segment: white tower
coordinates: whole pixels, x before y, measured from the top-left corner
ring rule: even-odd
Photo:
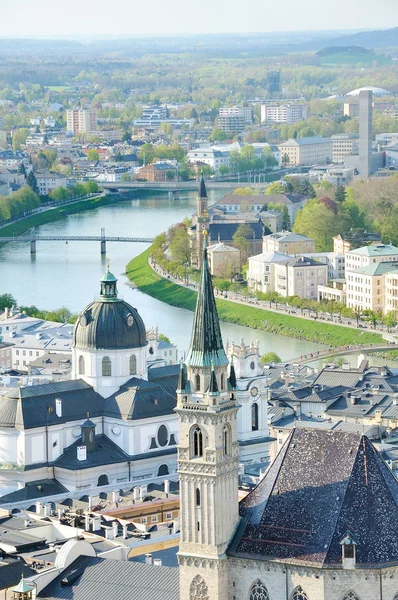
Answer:
[[[179,557],[180,573],[180,600],[228,600],[226,549],[238,522],[238,467],[237,414],[239,406],[236,399],[235,376],[234,371],[227,378],[228,362],[223,346],[205,247],[203,253],[202,272],[190,348],[185,365],[181,366],[177,395],[177,412],[179,419],[179,438],[178,459],[181,503],[180,512],[181,532]]]

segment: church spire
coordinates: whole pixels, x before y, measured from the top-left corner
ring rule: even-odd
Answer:
[[[198,193],[198,198],[207,198],[207,193],[203,171],[201,174]]]
[[[186,362],[187,366],[202,367],[210,367],[213,361],[215,367],[224,366],[228,365],[228,360],[223,345],[219,321],[208,262],[206,244],[204,244],[201,277],[194,319],[194,323],[190,346]]]

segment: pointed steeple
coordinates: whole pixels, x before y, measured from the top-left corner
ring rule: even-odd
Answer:
[[[223,345],[218,315],[215,301],[212,282],[209,268],[206,245],[206,240],[204,240],[203,258],[200,285],[195,312],[193,329],[190,346],[186,362],[188,366],[204,367],[205,366],[210,367],[213,360],[215,367],[228,365],[228,360]]]
[[[199,186],[198,195],[199,198],[207,198],[207,193],[204,176],[202,172],[201,174]]]
[[[237,382],[236,375],[233,362],[231,362],[229,378],[228,379],[229,384],[232,389],[236,389],[237,385]]]
[[[208,392],[209,396],[212,396],[219,395],[218,385],[214,368],[214,363],[212,360],[211,371],[211,375],[209,387]]]
[[[186,372],[186,368],[182,360],[181,362],[177,388],[177,392],[184,392],[186,388],[187,378]]]

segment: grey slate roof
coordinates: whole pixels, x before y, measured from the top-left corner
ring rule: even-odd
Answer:
[[[208,264],[207,249],[204,247],[200,285],[197,300],[192,334],[189,351],[185,363],[191,366],[205,366],[210,367],[213,361],[215,366],[228,365],[228,360],[226,356],[223,344],[217,310],[214,295],[212,281]]]
[[[114,599],[121,600],[131,600],[135,598],[142,600],[179,600],[179,573],[177,568],[149,565],[131,561],[125,562],[113,560],[89,557],[79,557],[52,582],[38,594],[38,598],[45,598],[49,600],[106,600]],[[67,577],[71,578],[71,585],[63,585],[62,581]],[[73,577],[77,578],[72,584]]]
[[[220,223],[209,223],[208,228],[209,236],[211,240],[229,241],[233,239],[233,236],[236,232],[241,223],[218,222]],[[247,224],[253,231],[255,240],[261,240],[263,236],[264,226],[260,220],[255,222],[248,222]],[[266,227],[264,227],[266,231],[270,230]]]
[[[60,482],[55,479],[45,479],[31,482],[27,482],[23,488],[0,497],[0,504],[5,504],[24,501],[27,500],[36,500],[53,495],[54,495],[69,491]]]
[[[341,565],[341,551],[340,542],[349,528],[356,542],[356,561],[359,566],[379,566],[389,563],[398,563],[398,483],[369,440],[364,435],[318,430],[294,429],[263,480],[240,504],[241,525],[236,533],[228,550],[228,555],[253,558],[260,560],[273,558],[297,564],[328,565]]]
[[[171,414],[176,405],[176,400],[177,376],[170,378],[161,378],[148,381],[142,379],[134,378],[130,379],[127,383],[121,386],[117,392],[105,400],[104,409],[104,415],[119,418],[124,420],[141,419],[164,415]],[[166,387],[172,388],[173,392],[167,390]]]
[[[0,588],[1,590],[13,587],[17,585],[20,582],[22,574],[26,579],[36,574],[34,570],[27,566],[25,563],[18,559],[10,558],[5,559],[1,560],[0,565]]]
[[[104,401],[103,397],[95,392],[91,386],[82,380],[73,380],[49,383],[40,385],[3,389],[0,393],[0,427],[15,427],[21,429],[26,429],[63,423],[73,420],[85,420],[88,411],[92,417],[101,416],[103,412]],[[62,402],[62,417],[58,417],[55,410],[55,398],[60,398]],[[49,412],[49,407],[54,410]]]
[[[96,435],[96,448],[91,451],[87,451],[87,460],[77,460],[77,447],[81,445],[81,439],[79,439],[68,447],[60,457],[55,460],[53,464],[58,467],[70,470],[76,470],[94,467],[104,465],[130,461],[131,457],[104,435]]]

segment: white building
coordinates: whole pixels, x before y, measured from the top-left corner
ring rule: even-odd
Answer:
[[[266,104],[261,106],[261,123],[273,122],[278,123],[285,123],[289,125],[302,120],[306,120],[307,116],[307,107],[303,104]]]
[[[231,107],[223,107],[219,108],[219,117],[228,117],[232,116],[239,117],[243,118],[245,123],[251,124],[253,120],[253,113],[251,107],[242,107],[235,106]]]
[[[55,172],[49,171],[44,171],[36,173],[36,178],[39,190],[39,195],[47,195],[54,189],[60,187],[67,188],[67,179],[65,176]]]
[[[358,154],[359,148],[359,135],[352,133],[339,133],[331,136],[332,144],[332,163],[343,163],[345,156],[354,154]]]

